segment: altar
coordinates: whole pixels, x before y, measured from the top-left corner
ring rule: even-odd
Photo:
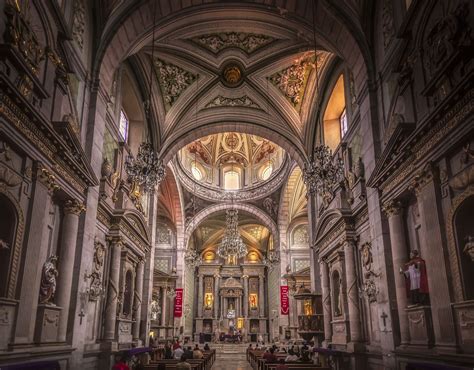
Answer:
[[[264,283],[265,265],[259,265],[210,265],[198,266],[197,285],[196,316],[194,320],[194,335],[196,339],[205,334],[212,334],[214,340],[235,341],[239,339],[235,336],[240,335],[242,341],[250,341],[250,334],[261,335],[266,339],[268,323],[265,305],[266,300]]]

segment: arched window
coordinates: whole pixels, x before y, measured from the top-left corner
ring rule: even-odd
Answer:
[[[126,144],[128,142],[129,128],[129,120],[127,116],[124,111],[125,110],[121,110],[120,115],[119,130],[123,140]]]
[[[124,302],[123,300],[123,314],[124,316],[128,316],[130,315],[132,310],[133,292],[133,275],[131,270],[127,270],[125,277]]]
[[[325,110],[323,122],[324,140],[325,144],[334,152],[342,140],[348,129],[348,124],[345,106],[345,102],[344,79],[342,74],[338,79],[334,87]]]
[[[0,193],[0,220],[3,220],[0,223],[0,297],[6,297],[8,292],[8,286],[10,277],[11,259],[13,251],[15,239],[15,233],[17,222],[17,214],[12,202]]]
[[[229,170],[224,173],[224,189],[227,190],[236,190],[240,189],[240,176],[238,172],[234,170]]]
[[[193,163],[191,167],[191,172],[194,178],[198,181],[202,180],[203,178],[203,174],[200,168],[194,163]]]
[[[273,171],[273,167],[271,163],[270,163],[264,167],[261,174],[261,179],[264,181],[269,179]]]

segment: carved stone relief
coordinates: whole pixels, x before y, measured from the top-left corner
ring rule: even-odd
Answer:
[[[206,104],[205,108],[226,107],[244,107],[248,108],[261,109],[259,105],[246,95],[240,97],[234,98],[226,97],[219,95],[213,99],[208,103]]]
[[[84,46],[84,37],[86,18],[86,13],[84,4],[82,0],[75,0],[74,3],[73,19],[72,34],[73,38],[77,43],[81,50]]]
[[[225,32],[220,33],[210,34],[200,36],[192,39],[193,42],[207,49],[216,54],[225,49],[230,48],[237,48],[244,51],[249,54],[272,42],[274,38],[265,35],[241,32]]]
[[[165,103],[165,107],[170,108],[184,91],[197,79],[197,75],[193,74],[174,64],[168,63],[156,58],[154,62],[155,67],[163,97]]]

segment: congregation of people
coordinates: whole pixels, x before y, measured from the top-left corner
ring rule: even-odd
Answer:
[[[310,364],[311,363],[318,364],[318,354],[314,352],[314,348],[311,344],[306,342],[301,345],[294,344],[282,345],[279,346],[275,344],[271,346],[267,346],[257,343],[254,347],[253,344],[249,344],[248,351],[255,350],[265,351],[262,356],[266,363],[278,363],[275,370],[287,370],[290,368],[285,364],[289,363],[293,363],[297,362]],[[286,354],[286,356],[282,356],[282,354]]]

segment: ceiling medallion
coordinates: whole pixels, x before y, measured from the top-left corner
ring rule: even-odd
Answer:
[[[235,87],[239,85],[240,85],[243,80],[243,74],[242,69],[238,64],[234,62],[230,62],[224,66],[222,74],[222,77],[225,84],[230,87]]]

